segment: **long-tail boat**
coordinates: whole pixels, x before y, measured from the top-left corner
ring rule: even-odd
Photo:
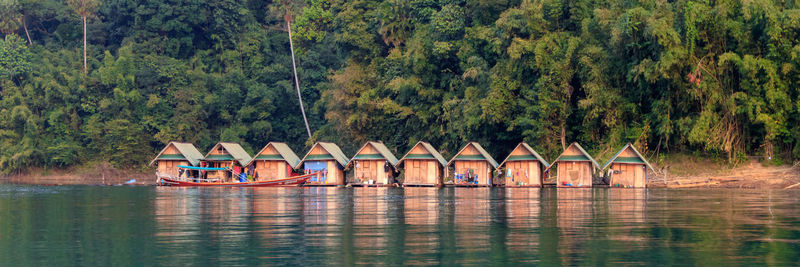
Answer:
[[[209,187],[264,187],[287,186],[295,186],[305,184],[308,179],[318,175],[318,173],[313,173],[274,180],[245,182],[224,182],[219,179],[206,179],[190,177],[177,177],[170,175],[156,172],[157,178],[157,185],[164,186],[186,186]],[[192,167],[194,166],[178,166],[178,168],[184,169],[188,172],[189,170],[202,171],[229,171],[229,168]]]

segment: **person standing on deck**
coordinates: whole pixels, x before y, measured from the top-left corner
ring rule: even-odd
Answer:
[[[232,182],[234,178],[234,163],[235,162],[231,161],[228,167],[229,171],[229,177],[225,177],[227,178],[226,181],[228,182]]]

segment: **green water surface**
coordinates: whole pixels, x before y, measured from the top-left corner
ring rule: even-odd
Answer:
[[[646,189],[410,188],[194,188],[73,186],[62,187],[0,185],[0,266],[96,266],[211,265],[490,265],[699,265],[703,266],[748,265],[797,265],[800,260],[800,191],[781,191],[714,189],[671,190],[663,189]]]

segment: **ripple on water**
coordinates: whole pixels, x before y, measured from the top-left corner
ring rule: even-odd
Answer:
[[[635,189],[437,188],[174,188],[152,187],[56,187],[0,185],[0,262],[22,265],[200,265],[484,265],[492,263],[507,265],[535,264],[582,265],[776,265],[793,264],[800,261],[800,191],[781,191],[713,189],[675,190],[659,189],[641,190]]]

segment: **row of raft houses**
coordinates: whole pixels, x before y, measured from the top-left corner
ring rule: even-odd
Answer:
[[[171,142],[159,152],[149,165],[156,164],[158,173],[190,177],[188,172],[179,171],[179,166],[230,168],[230,171],[207,173],[205,178],[215,178],[221,181],[233,181],[242,171],[256,181],[287,178],[296,174],[295,169],[305,173],[319,172],[317,176],[310,179],[306,184],[312,186],[340,186],[349,184],[358,186],[384,186],[394,184],[394,178],[403,170],[403,186],[441,186],[445,185],[468,186],[542,187],[546,178],[555,167],[556,187],[592,187],[594,178],[605,173],[603,181],[593,184],[614,187],[637,188],[646,187],[647,170],[655,171],[649,163],[629,142],[602,167],[577,143],[573,143],[550,164],[530,146],[524,142],[517,145],[500,164],[477,142],[469,142],[448,162],[430,143],[419,141],[399,161],[382,142],[368,142],[361,147],[352,158],[348,158],[336,144],[328,142],[317,142],[301,159],[283,142],[270,142],[252,157],[237,143],[219,142],[205,155],[201,154],[193,144],[182,142]],[[345,173],[350,170],[354,173],[349,183]]]

